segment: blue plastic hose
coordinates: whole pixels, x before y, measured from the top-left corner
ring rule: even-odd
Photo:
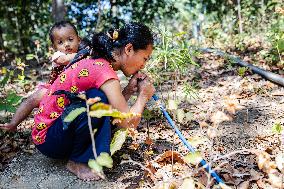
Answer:
[[[179,130],[175,125],[173,121],[166,110],[161,103],[160,105],[159,103],[159,107],[163,113],[163,115],[164,115],[171,126],[175,131],[181,140],[184,144],[190,151],[190,152],[195,153],[195,151],[194,149],[188,142]],[[219,177],[215,171],[211,169],[211,168],[206,162],[203,158],[200,162],[200,163],[206,170],[216,181],[219,185],[219,183],[224,183],[224,181]],[[153,96],[152,98],[156,101],[160,100],[159,99],[158,96],[154,95]]]

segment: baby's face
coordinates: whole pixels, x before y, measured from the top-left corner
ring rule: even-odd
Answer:
[[[62,52],[66,54],[76,53],[78,50],[80,39],[72,27],[67,25],[67,26],[59,28],[55,28],[53,32],[53,37],[54,41],[53,45],[55,49],[56,50]]]

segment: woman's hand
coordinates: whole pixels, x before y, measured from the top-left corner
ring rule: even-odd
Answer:
[[[127,101],[130,97],[132,95],[136,92],[138,91],[138,84],[139,80],[142,80],[147,77],[146,74],[142,73],[136,73],[136,74],[132,76],[132,77],[129,81],[128,85],[126,86],[122,92],[122,93],[124,96]]]
[[[15,132],[17,129],[17,125],[10,123],[6,123],[4,124],[0,124],[0,129],[3,130],[11,132]]]
[[[139,96],[140,96],[147,101],[149,101],[149,100],[153,95],[155,93],[155,89],[152,82],[149,77],[145,76],[143,80],[138,82],[138,86]]]

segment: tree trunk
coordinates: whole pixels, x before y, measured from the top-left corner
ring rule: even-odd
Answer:
[[[52,3],[52,15],[54,22],[56,22],[63,21],[65,17],[66,13],[65,5],[64,4],[64,0],[53,0]]]
[[[3,36],[3,31],[1,25],[0,27],[0,50],[3,50],[4,48],[4,42],[3,37],[2,34]]]
[[[242,19],[241,14],[241,9],[240,0],[237,0],[238,6],[237,4],[238,13],[239,27],[239,33],[243,33]]]
[[[116,0],[112,0],[110,1],[111,5],[111,9],[110,13],[111,11],[111,15],[112,21],[111,19],[111,24],[117,28],[119,27],[118,12],[117,4]]]

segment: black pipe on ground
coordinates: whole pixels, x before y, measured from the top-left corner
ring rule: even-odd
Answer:
[[[221,51],[217,49],[207,48],[199,48],[196,50],[203,52],[209,53],[213,53],[222,57],[230,59],[234,63],[240,66],[245,67],[246,67],[252,70],[252,72],[257,74],[270,81],[279,85],[284,86],[284,77],[281,76],[272,72],[265,70],[253,65],[248,63],[233,55],[228,54]]]

